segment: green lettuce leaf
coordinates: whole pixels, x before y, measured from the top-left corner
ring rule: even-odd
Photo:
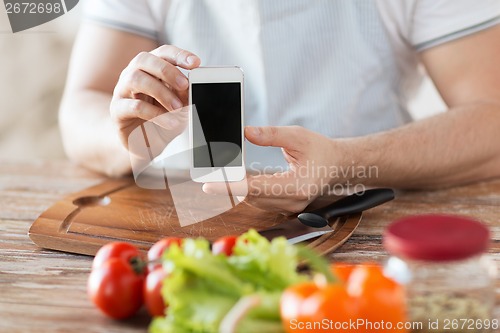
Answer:
[[[219,255],[215,256],[211,252],[209,242],[204,239],[185,239],[180,247],[173,245],[163,256],[163,265],[169,275],[163,283],[162,294],[168,306],[165,317],[155,318],[148,329],[153,333],[217,333],[222,320],[241,298],[251,295],[257,295],[261,303],[247,313],[238,326],[238,333],[256,332],[263,333],[277,333],[283,331],[279,311],[279,301],[282,291],[289,286],[308,278],[297,273],[299,251],[295,247],[288,244],[285,238],[277,238],[270,242],[253,230],[239,237],[232,256]]]

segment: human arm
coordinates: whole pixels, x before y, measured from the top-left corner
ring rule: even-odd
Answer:
[[[156,41],[141,36],[104,27],[91,23],[83,23],[74,46],[66,87],[59,113],[61,131],[66,153],[70,159],[91,169],[112,176],[119,176],[130,172],[130,161],[126,147],[127,135],[143,122],[172,109],[172,101],[177,93],[184,104],[187,87],[187,81],[185,87],[172,93],[165,83],[172,87],[178,87],[175,82],[176,74],[180,73],[175,65],[191,68],[199,65],[200,59],[195,57],[191,64],[184,63],[191,53],[167,45],[158,48]],[[161,71],[162,65],[165,70]]]
[[[498,138],[500,126],[500,46],[500,25],[479,33],[429,49],[421,54],[422,60],[449,108],[448,112],[389,131],[357,138],[339,139],[330,139],[302,128],[265,127],[257,131],[247,129],[246,138],[256,145],[283,147],[288,160],[292,167],[290,171],[273,175],[248,176],[248,202],[262,208],[287,212],[299,212],[318,196],[326,193],[337,185],[342,186],[360,184],[367,186],[386,186],[415,189],[447,187],[484,180],[500,176],[500,146]],[[221,193],[225,190],[218,184],[205,184],[204,191],[211,193]],[[278,195],[269,191],[272,186],[282,187],[283,191]],[[336,171],[334,175],[317,172],[320,168]],[[311,188],[310,193],[303,193],[303,188]],[[362,170],[375,172],[353,172]]]
[[[384,133],[351,140],[354,149],[358,152],[356,157],[365,164],[378,165],[381,173],[379,181],[374,181],[374,185],[383,185],[404,188],[436,188],[452,186],[489,179],[500,176],[500,144],[498,140],[500,125],[500,53],[500,25],[473,35],[426,50],[421,53],[421,60],[448,107],[448,112]]]
[[[130,169],[127,151],[120,141],[110,117],[109,108],[114,87],[121,72],[135,55],[144,50],[155,48],[154,42],[146,38],[102,27],[94,24],[83,23],[74,44],[66,86],[59,113],[60,128],[66,153],[71,160],[93,170],[115,176],[127,173]]]

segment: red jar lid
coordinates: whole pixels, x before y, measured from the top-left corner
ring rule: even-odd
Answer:
[[[478,221],[463,217],[444,215],[422,215],[404,218],[395,222],[388,227],[384,233],[383,244],[387,251],[394,255],[405,258],[418,260],[437,261],[447,261],[464,259],[485,252],[489,246],[490,237],[488,228]]]

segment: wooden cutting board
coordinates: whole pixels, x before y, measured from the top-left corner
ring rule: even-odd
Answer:
[[[192,225],[181,227],[172,196],[168,189],[156,190],[141,188],[136,185],[133,179],[120,179],[116,180],[107,180],[100,184],[71,195],[56,203],[40,215],[34,222],[29,231],[29,236],[34,243],[44,248],[89,255],[94,255],[101,246],[112,241],[129,241],[145,251],[158,240],[166,236],[185,237],[204,237],[211,241],[226,235],[238,235],[250,229],[263,230],[286,220],[286,217],[280,214],[263,211],[242,203],[222,214]],[[335,224],[335,231],[310,242],[310,246],[325,254],[333,251],[344,243],[351,236],[361,219],[361,214],[339,219]],[[193,208],[191,212],[195,215],[201,199],[205,207],[214,197],[205,195],[202,199],[186,195],[184,203]],[[335,198],[326,198],[312,204],[313,209],[335,200]],[[202,186],[197,183],[190,186]],[[178,194],[175,203],[179,203]]]

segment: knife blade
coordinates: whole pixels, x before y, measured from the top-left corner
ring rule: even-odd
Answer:
[[[259,231],[260,235],[270,240],[277,237],[283,236],[287,239],[288,243],[293,244],[299,243],[311,239],[316,238],[325,234],[335,231],[328,225],[322,228],[318,228],[307,226],[300,222],[298,218],[286,221],[267,229]]]
[[[332,224],[338,217],[352,215],[377,206],[394,199],[394,191],[391,189],[382,188],[368,190],[356,193],[338,200],[324,207],[305,213],[299,214],[297,218],[283,222],[268,229],[258,231],[262,236],[270,240],[276,237],[283,236],[287,239],[289,243],[294,244],[318,237],[334,231]]]

